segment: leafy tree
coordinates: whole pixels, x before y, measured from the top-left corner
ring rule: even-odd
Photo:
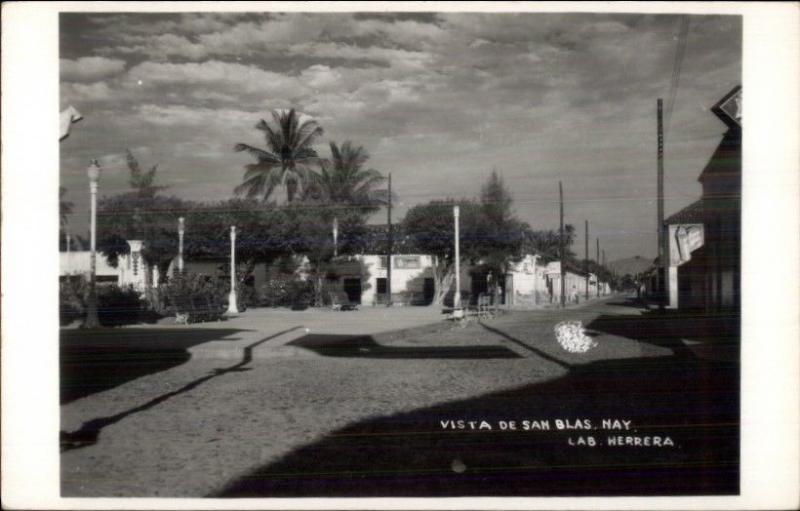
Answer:
[[[484,266],[498,274],[503,275],[508,271],[509,264],[520,260],[523,255],[525,232],[529,227],[515,217],[512,208],[513,200],[502,179],[494,170],[481,191],[481,200],[482,218],[479,228],[481,232],[480,248],[479,252]]]
[[[453,206],[458,204],[460,208],[460,255],[463,260],[474,260],[479,257],[485,244],[482,223],[483,212],[480,203],[463,199],[459,201],[450,200],[442,201],[433,201],[427,204],[414,206],[407,213],[401,225],[406,241],[414,250],[434,256],[433,274],[435,286],[434,305],[441,305],[455,278],[454,229]]]
[[[65,228],[68,222],[68,216],[72,214],[74,205],[71,201],[67,201],[65,198],[67,191],[65,187],[61,186],[59,189],[59,204],[60,226],[62,229]]]
[[[98,248],[105,253],[110,263],[116,266],[118,256],[129,252],[128,240],[143,240],[142,258],[151,268],[158,267],[161,282],[165,279],[167,270],[171,261],[177,254],[178,237],[177,230],[177,218],[182,215],[191,208],[191,204],[176,197],[142,197],[133,192],[114,196],[101,198],[98,202],[97,231],[98,235]],[[152,283],[152,273],[150,275],[148,283]]]
[[[186,256],[198,259],[209,258],[221,260],[230,256],[230,226],[237,226],[237,240],[236,245],[237,259],[246,266],[245,275],[251,274],[257,262],[271,262],[290,251],[292,238],[295,234],[295,230],[283,208],[252,199],[235,198],[210,204],[197,204],[188,213],[185,220],[186,230],[184,241],[184,249]]]
[[[560,234],[558,230],[540,230],[536,231],[528,229],[524,234],[524,251],[540,254],[544,263],[560,260]],[[565,258],[568,261],[575,261],[577,255],[570,249],[576,237],[575,227],[570,224],[566,224],[564,230]]]
[[[138,161],[129,149],[126,152],[126,160],[130,171],[129,182],[131,187],[139,197],[146,198],[151,198],[155,196],[157,192],[167,188],[166,186],[158,186],[154,185],[158,165],[152,166],[149,171],[143,172]]]
[[[142,240],[143,244],[141,255],[148,269],[145,275],[145,294],[152,307],[159,309],[161,301],[159,295],[153,290],[154,268],[159,269],[159,284],[166,281],[169,265],[177,253],[177,218],[192,207],[189,203],[176,197],[164,197],[156,194],[166,187],[155,185],[157,166],[153,166],[149,171],[143,172],[131,151],[127,149],[126,154],[130,174],[129,181],[132,191],[118,195],[101,198],[98,202],[97,224],[98,248],[106,254],[110,263],[116,266],[119,255],[128,253],[130,249],[126,240]]]
[[[313,200],[297,200],[282,209],[287,217],[290,234],[287,238],[287,247],[290,253],[307,256],[309,262],[308,271],[314,283],[315,304],[322,305],[323,281],[326,276],[333,271],[334,251],[332,218],[337,217],[341,234],[338,241],[338,256],[362,253],[366,247],[365,241],[367,230],[364,215],[357,209],[337,209],[337,205]]]
[[[306,119],[301,122],[300,117],[294,109],[287,111],[272,110],[273,126],[262,119],[255,127],[264,133],[267,149],[262,149],[242,143],[235,144],[235,150],[247,152],[256,158],[256,163],[245,165],[246,171],[241,184],[234,189],[237,194],[243,194],[248,198],[268,199],[277,186],[285,186],[289,204],[294,200],[300,186],[306,182],[313,166],[319,162],[319,158],[313,147],[314,142],[323,134],[323,130],[314,119]]]

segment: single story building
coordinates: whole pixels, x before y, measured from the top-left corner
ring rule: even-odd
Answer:
[[[703,247],[704,243],[703,204],[702,198],[672,215],[665,220],[668,243],[667,291],[668,301],[667,307],[673,309],[679,308],[684,309],[703,308],[705,303],[706,271]]]
[[[337,257],[328,267],[323,284],[325,292],[333,292],[363,306],[374,306],[387,304],[390,291],[393,305],[430,305],[435,297],[434,257],[426,254],[398,254],[391,257],[391,290],[388,287],[388,259],[386,255],[363,254]],[[499,304],[516,307],[531,308],[558,303],[560,294],[560,262],[543,263],[539,255],[529,254],[513,265],[505,275],[493,275],[480,264],[462,266],[461,291],[466,303],[474,304],[480,294],[488,294],[496,284],[499,291],[496,298]],[[102,253],[97,254],[97,273],[99,282],[111,282],[121,285],[130,285],[144,293],[148,265],[141,259],[142,242],[128,241],[131,253],[119,256],[117,268],[112,267]],[[309,278],[309,262],[304,256],[298,256],[281,270],[276,265],[258,264],[245,284],[258,293],[277,271],[289,272],[304,280]],[[229,279],[229,260],[224,258],[184,260],[184,268],[187,272],[223,279]],[[61,275],[87,275],[89,271],[90,252],[61,253]],[[566,294],[568,300],[574,301],[584,296],[585,275],[570,267],[566,273]],[[590,273],[590,292],[596,297],[598,288],[596,277]],[[600,285],[600,294],[606,294],[610,291],[607,282]],[[177,269],[177,257],[170,266],[168,273],[173,274]],[[158,282],[158,268],[153,268],[154,285]]]

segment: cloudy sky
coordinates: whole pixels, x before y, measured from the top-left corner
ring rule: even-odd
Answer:
[[[74,105],[85,117],[61,145],[61,179],[77,209],[71,220],[74,232],[84,232],[88,199],[85,169],[91,157],[101,160],[101,194],[114,194],[127,189],[124,149],[130,148],[144,166],[159,164],[159,179],[174,195],[203,200],[228,198],[251,158],[232,149],[236,142],[264,145],[254,125],[272,109],[291,107],[317,119],[326,131],[318,152],[327,157],[327,142],[351,140],[369,150],[373,167],[392,176],[399,203],[396,219],[414,204],[445,197],[474,197],[493,168],[502,173],[514,196],[516,213],[536,228],[558,228],[558,180],[564,183],[567,222],[580,227],[582,248],[583,219],[589,219],[593,237],[599,236],[609,260],[634,255],[655,256],[656,98],[663,97],[668,104],[682,17],[671,15],[549,14],[535,13],[269,14],[99,14],[62,13],[60,23],[61,106]],[[666,143],[666,211],[668,215],[700,197],[697,177],[726,129],[708,108],[741,81],[741,19],[728,16],[691,16]]]

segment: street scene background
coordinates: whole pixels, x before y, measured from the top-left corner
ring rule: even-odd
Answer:
[[[270,497],[299,496],[620,495],[733,495],[739,491],[739,319],[741,155],[741,18],[733,16],[403,13],[310,14],[254,13],[225,14],[65,13],[60,16],[61,112],[61,487],[63,496]],[[657,185],[658,154],[662,155],[664,186]]]

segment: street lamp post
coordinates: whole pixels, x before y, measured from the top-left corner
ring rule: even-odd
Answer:
[[[184,230],[185,230],[184,219],[183,217],[179,217],[178,222],[178,233],[179,237],[178,244],[178,258],[177,262],[178,272],[182,275],[184,266],[183,252]]]
[[[98,183],[100,172],[100,168],[97,163],[97,160],[93,160],[87,170],[87,174],[90,182],[90,262],[89,293],[87,310],[87,314],[84,325],[85,328],[95,328],[99,326],[97,307],[96,282],[96,202]]]
[[[459,224],[460,210],[458,205],[454,205],[453,211],[454,217],[454,232],[455,254],[455,284],[454,305],[453,318],[459,318],[463,317],[463,312],[461,308],[460,283],[460,247]]]
[[[226,313],[229,316],[234,316],[240,314],[237,305],[236,287],[235,276],[235,253],[236,231],[236,227],[231,225],[231,231],[230,235],[231,243],[231,252],[230,275],[231,290],[229,294],[229,302],[228,309]]]
[[[334,216],[333,223],[333,253],[334,257],[338,257],[338,218]]]

